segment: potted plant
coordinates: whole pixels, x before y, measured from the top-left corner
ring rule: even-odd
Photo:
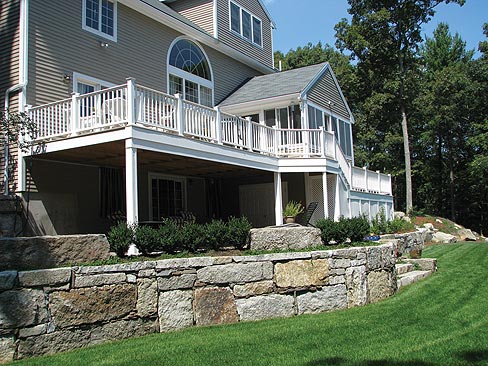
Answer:
[[[294,223],[295,221],[296,216],[304,211],[304,208],[300,202],[293,201],[289,201],[283,211],[283,216],[286,224],[287,223]]]

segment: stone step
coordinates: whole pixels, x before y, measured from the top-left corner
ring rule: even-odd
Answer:
[[[400,263],[395,265],[397,275],[401,275],[411,271],[415,268],[414,267],[411,263]]]
[[[429,276],[432,272],[430,271],[421,271],[415,270],[417,271],[412,271],[399,275],[397,279],[397,284],[399,290],[402,287],[416,282]]]

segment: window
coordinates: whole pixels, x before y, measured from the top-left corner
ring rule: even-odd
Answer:
[[[318,129],[324,126],[324,118],[323,111],[319,109],[309,105],[308,108],[309,128],[314,129]]]
[[[200,48],[194,43],[186,39],[179,39],[172,47],[169,54],[169,61],[168,70],[169,74],[168,81],[168,87],[169,93],[173,95],[178,93],[182,95],[184,99],[192,102],[199,103],[206,106],[213,106],[213,85],[210,66],[206,56]]]
[[[352,155],[352,145],[350,131],[351,133],[351,125],[345,121],[339,120],[340,130],[339,129],[340,139],[340,146],[342,150],[346,156],[351,157]]]
[[[115,92],[104,95],[97,94],[90,97],[79,99],[80,107],[81,127],[88,127],[97,122],[97,117],[105,113],[102,109],[103,104],[109,99],[116,98],[121,98],[120,91],[115,91]],[[102,90],[114,86],[114,84],[110,83],[85,75],[74,72],[73,75],[73,91],[82,95]]]
[[[238,5],[231,1],[230,2],[230,27],[231,31],[232,31],[251,43],[262,47],[262,21],[258,18],[246,10],[242,8]]]
[[[116,42],[117,7],[116,1],[110,0],[83,0],[83,6],[82,27],[83,29],[104,37]]]
[[[149,179],[150,177],[151,211],[151,216],[152,220],[160,220],[166,217],[175,216],[185,209],[185,182],[184,178],[180,178],[160,175],[150,174]]]

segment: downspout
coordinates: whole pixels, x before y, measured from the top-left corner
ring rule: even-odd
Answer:
[[[19,83],[7,89],[5,93],[4,104],[4,111],[7,112],[10,106],[10,95],[21,90],[21,96],[19,100],[19,111],[23,113],[26,102],[26,89],[28,82],[28,4],[28,0],[20,0],[20,23],[19,46],[19,57],[20,61],[19,76]],[[4,158],[5,156],[4,177],[4,195],[9,196],[8,156],[9,152],[9,145],[8,136],[6,133],[5,138]]]

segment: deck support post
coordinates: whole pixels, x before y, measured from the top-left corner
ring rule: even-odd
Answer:
[[[324,218],[328,219],[327,218],[329,217],[328,202],[328,190],[327,177],[327,173],[323,171],[322,176],[323,196],[323,206]]]
[[[334,221],[339,221],[340,215],[341,217],[341,205],[340,188],[340,184],[341,184],[339,175],[336,175],[336,179],[335,186],[336,184],[335,191],[335,204]]]
[[[275,224],[278,226],[283,224],[283,207],[282,190],[282,186],[281,173],[278,172],[274,172],[274,183],[275,205]]]
[[[133,145],[132,139],[127,139],[125,143],[126,186],[126,202],[127,224],[137,224],[138,220],[138,198],[137,175],[137,149]]]

